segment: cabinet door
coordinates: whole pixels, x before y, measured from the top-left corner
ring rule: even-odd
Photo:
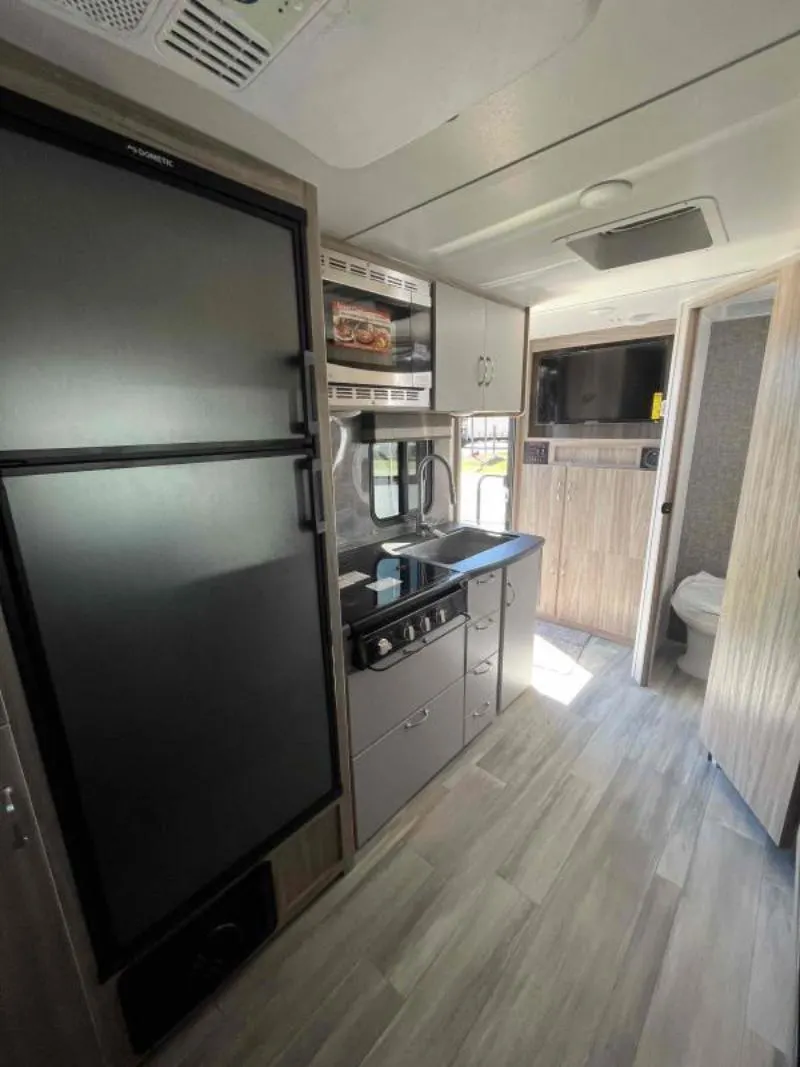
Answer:
[[[0,1045],[4,1067],[99,1067],[101,1058],[39,833],[31,814],[26,787],[9,726],[0,728],[0,917]]]
[[[596,628],[632,640],[635,636],[640,604],[644,567],[655,485],[655,472],[635,469],[598,470],[600,485],[598,493],[601,505],[600,520],[606,538]]]
[[[542,614],[555,617],[557,609],[557,598],[561,552],[562,530],[567,468],[563,466],[535,465],[525,464],[522,469],[521,497],[518,521],[519,530],[546,538],[542,552],[539,609]]]
[[[522,389],[525,337],[525,311],[486,301],[486,337],[485,352],[489,361],[488,382],[485,400],[486,409],[490,411],[516,413],[522,411]]]
[[[502,630],[502,653],[500,699],[500,709],[504,710],[532,684],[533,657],[541,563],[541,552],[536,552],[521,559],[506,569]]]
[[[590,468],[567,468],[556,615],[561,622],[578,626],[595,627],[599,609],[603,564],[606,540],[603,525],[601,479],[597,476],[605,472]]]
[[[640,601],[644,562],[655,481],[653,472],[626,469],[570,468],[568,472],[562,541],[562,551],[558,599],[558,619],[625,638],[634,636]]]
[[[437,282],[435,287],[434,306],[435,367],[434,382],[434,407],[437,411],[466,413],[484,410],[484,380],[487,368],[485,357],[486,301],[471,294]]]

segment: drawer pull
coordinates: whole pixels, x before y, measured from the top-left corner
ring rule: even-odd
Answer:
[[[474,628],[477,631],[485,631],[491,628],[495,624],[495,620],[493,618],[489,618],[484,625],[476,624]]]
[[[472,717],[476,718],[481,717],[486,714],[491,706],[491,701],[487,700],[477,709],[472,712]]]
[[[479,585],[486,584],[496,579],[496,572],[493,572],[483,578],[476,579],[476,584]]]
[[[488,663],[485,663],[475,668],[470,672],[475,676],[480,676],[489,673],[492,669],[492,664]],[[484,669],[479,669],[482,667]]]
[[[411,729],[423,724],[429,717],[430,712],[427,707],[422,709],[419,718],[414,721],[409,720],[404,725],[405,730]]]

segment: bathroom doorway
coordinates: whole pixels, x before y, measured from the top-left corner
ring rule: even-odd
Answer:
[[[679,318],[667,403],[662,455],[645,570],[645,584],[634,652],[634,677],[646,686],[654,653],[670,641],[684,646],[678,662],[683,671],[704,683],[707,679],[719,622],[758,394],[777,287],[774,271],[749,285],[730,288],[706,299],[685,305]]]

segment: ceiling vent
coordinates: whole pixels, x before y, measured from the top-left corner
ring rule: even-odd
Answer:
[[[42,0],[42,6],[57,10],[60,14],[76,16],[81,20],[86,20],[99,29],[108,30],[120,33],[130,33],[138,29],[149,10],[158,0]]]
[[[243,89],[264,69],[270,58],[270,51],[253,36],[243,31],[240,26],[199,0],[187,0],[176,8],[159,35],[158,44],[167,54],[178,55],[213,78],[235,89]]]
[[[565,245],[597,270],[604,271],[704,249],[716,244],[726,243],[728,239],[715,201],[710,198],[700,198],[624,220],[616,224],[559,238],[555,243]]]

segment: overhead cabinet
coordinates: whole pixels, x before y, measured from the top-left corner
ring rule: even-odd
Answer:
[[[448,285],[437,283],[434,290],[434,409],[441,412],[466,413],[484,412],[517,413],[522,410],[522,389],[526,326],[526,311],[490,301]]]

